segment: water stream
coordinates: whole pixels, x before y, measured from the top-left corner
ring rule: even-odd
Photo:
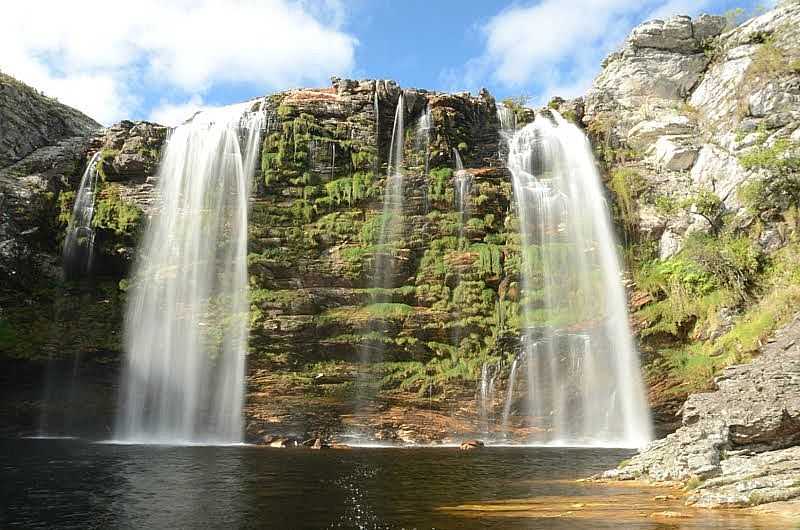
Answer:
[[[91,273],[93,263],[95,231],[92,225],[95,206],[95,198],[98,179],[97,162],[101,152],[97,151],[90,159],[83,174],[77,191],[72,213],[66,233],[63,250],[63,266],[65,277],[69,279],[80,278]]]

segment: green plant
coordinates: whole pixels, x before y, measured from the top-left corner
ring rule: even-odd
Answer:
[[[725,213],[725,207],[723,201],[713,191],[706,189],[702,189],[682,202],[684,207],[693,207],[693,212],[699,215],[707,220],[711,228],[712,233],[716,233],[721,229],[723,217]]]
[[[609,186],[616,197],[617,210],[620,218],[626,230],[627,234],[635,234],[638,223],[638,210],[636,201],[647,189],[647,182],[637,170],[623,167],[614,170],[611,175]]]
[[[447,199],[447,193],[450,189],[449,183],[453,175],[453,171],[452,168],[446,167],[440,167],[429,170],[429,198],[433,201],[441,201]]]
[[[119,236],[133,236],[138,229],[142,216],[142,210],[133,203],[122,198],[119,186],[115,185],[106,185],[100,191],[92,221],[92,227],[108,230]]]

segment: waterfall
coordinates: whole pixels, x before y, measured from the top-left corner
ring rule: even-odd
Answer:
[[[405,109],[403,93],[401,92],[398,101],[395,116],[390,147],[386,181],[384,190],[381,226],[375,263],[375,287],[392,288],[394,271],[393,258],[394,244],[402,239],[403,231],[404,179],[403,165],[404,161],[404,117]]]
[[[470,189],[472,181],[472,175],[465,170],[458,151],[454,148],[453,150],[455,165],[454,181],[456,206],[459,216],[458,249],[466,251],[469,247],[466,235],[466,226],[470,213]],[[457,304],[453,315],[453,319],[456,324],[453,328],[452,339],[452,343],[455,347],[459,348],[462,338],[462,329],[459,324],[461,320],[461,311]],[[460,270],[456,270],[456,285],[461,284],[461,274]]]
[[[380,293],[372,297],[373,302],[391,302],[391,296],[382,294],[394,287],[394,277],[395,271],[394,256],[397,244],[401,242],[404,235],[403,211],[404,203],[404,160],[403,153],[405,145],[404,138],[405,134],[404,121],[405,108],[403,94],[401,91],[398,101],[394,120],[383,199],[383,206],[380,219],[380,229],[374,257],[374,272],[372,286]],[[382,362],[385,343],[379,339],[376,344],[367,339],[358,351],[361,368],[356,375],[356,415],[364,415],[374,392],[371,386],[374,382],[369,371],[369,363]],[[384,329],[379,321],[371,320],[368,325],[369,336],[383,335]],[[363,433],[353,433],[357,436]]]
[[[469,218],[470,212],[470,197],[473,175],[465,170],[459,154],[457,150],[453,149],[455,164],[455,171],[454,176],[456,205],[459,215],[459,248],[467,248],[465,234],[466,224]]]
[[[421,171],[424,183],[420,190],[422,194],[423,209],[425,214],[430,213],[430,200],[428,196],[430,152],[430,136],[433,125],[432,115],[429,107],[426,105],[425,109],[418,119],[416,124],[414,138],[414,154],[422,159],[416,161]]]
[[[518,356],[513,360],[509,376],[507,388],[506,397],[502,418],[502,424],[503,432],[507,433],[509,424],[511,410],[513,401],[514,391],[519,363],[520,358]]]
[[[478,401],[479,413],[482,431],[486,434],[488,434],[494,402],[495,390],[495,382],[497,377],[500,372],[500,367],[499,363],[495,364],[484,363],[481,368],[481,378],[479,383],[478,392],[479,397]]]
[[[83,277],[92,271],[95,233],[92,223],[95,206],[95,197],[98,177],[97,162],[101,151],[97,151],[91,158],[82,176],[66,233],[63,250],[63,268],[66,279]]]
[[[586,135],[555,112],[540,113],[531,124],[509,135],[510,119],[504,112],[499,115],[508,143],[508,167],[512,174],[514,194],[521,235],[521,255],[522,311],[524,331],[522,356],[528,364],[528,413],[538,417],[543,434],[530,441],[560,444],[599,444],[632,447],[640,447],[651,438],[649,417],[637,354],[630,331],[619,262],[601,182]],[[516,373],[516,360],[509,383],[508,412]]]
[[[159,170],[157,194],[161,201],[159,210],[148,225],[134,270],[125,323],[126,362],[123,373],[120,408],[115,435],[121,441],[149,443],[236,443],[241,441],[245,359],[248,330],[247,229],[249,189],[259,152],[260,135],[266,121],[263,111],[251,112],[254,102],[250,102],[199,113],[171,133]]]

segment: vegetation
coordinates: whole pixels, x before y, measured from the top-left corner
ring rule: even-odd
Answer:
[[[95,208],[92,224],[95,228],[111,231],[118,236],[126,236],[131,237],[135,235],[138,229],[142,214],[141,210],[134,204],[121,197],[120,188],[116,185],[106,185],[101,189]]]

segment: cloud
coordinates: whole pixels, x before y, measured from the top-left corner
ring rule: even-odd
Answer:
[[[462,71],[445,70],[441,77],[452,86],[460,80],[462,88],[475,89],[479,83],[491,80],[508,89],[537,95],[537,103],[543,102],[546,97],[556,95],[570,97],[582,94],[590,85],[604,56],[617,47],[636,24],[645,20],[677,14],[695,14],[708,5],[710,0],[648,0],[644,2],[631,2],[627,0],[543,0],[533,4],[523,5],[515,4],[492,17],[480,30],[485,37],[485,49],[481,55],[470,60]]]
[[[205,104],[202,97],[195,94],[187,100],[179,103],[171,102],[167,100],[161,100],[158,106],[152,109],[147,119],[153,122],[168,126],[176,126],[184,122],[198,112],[214,107]]]
[[[78,4],[56,0],[27,0],[4,5],[0,28],[0,69],[87,113],[104,123],[145,111],[141,94],[155,91],[167,93],[182,104],[172,102],[173,106],[187,105],[219,85],[250,85],[266,90],[322,81],[332,73],[347,73],[353,68],[356,39],[340,29],[347,13],[338,0],[230,0],[226,2],[178,0],[167,2],[144,0],[135,3],[119,0],[87,0]],[[170,102],[161,101],[160,106],[165,108]]]

